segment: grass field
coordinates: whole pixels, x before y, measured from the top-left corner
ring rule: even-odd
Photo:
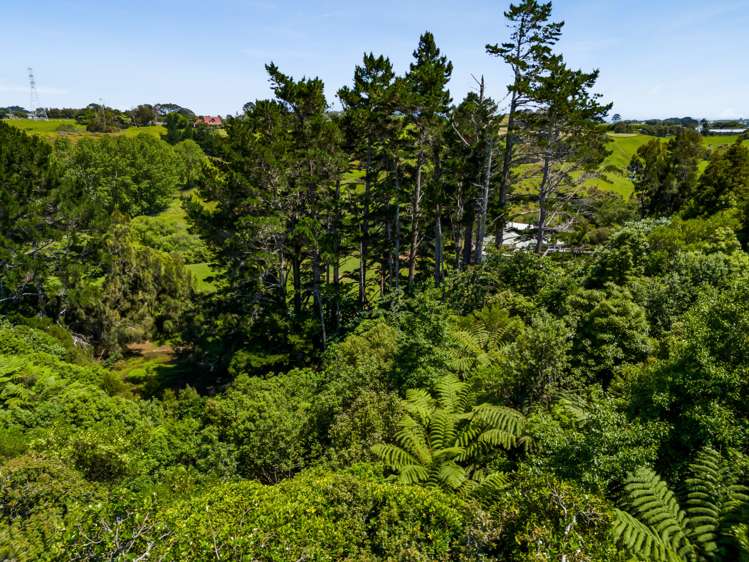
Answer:
[[[627,199],[633,192],[633,184],[627,177],[626,171],[631,159],[639,148],[656,137],[638,134],[619,134],[609,133],[610,141],[608,147],[611,153],[602,165],[602,171],[610,167],[616,170],[606,172],[608,181],[600,179],[592,180],[591,184],[603,190],[615,192]],[[711,136],[703,138],[706,148],[713,149],[735,143],[739,135],[729,135],[727,136]],[[706,167],[708,162],[702,161],[699,166],[701,173]],[[661,142],[667,142],[669,138],[661,138]],[[749,145],[749,140],[744,142]]]
[[[187,197],[199,198],[194,190],[179,192],[174,198],[167,209],[155,216],[154,218],[178,230],[187,233],[188,227],[188,221],[186,212],[182,204],[182,200]],[[193,275],[195,283],[195,288],[198,293],[211,293],[215,291],[216,287],[214,283],[207,281],[207,279],[215,274],[209,263],[192,263],[185,266]]]
[[[609,134],[610,140],[608,147],[611,153],[602,165],[603,171],[613,167],[616,171],[605,171],[607,180],[599,179],[592,180],[591,184],[603,190],[615,192],[625,198],[629,197],[633,190],[633,184],[627,177],[626,173],[627,167],[632,157],[640,147],[650,141],[654,137],[636,134]]]
[[[738,139],[740,135],[729,135],[721,136],[717,135],[713,136],[704,137],[704,143],[708,148],[712,148],[716,147],[723,146],[735,143]],[[744,145],[749,144],[749,141],[745,140]]]
[[[76,140],[87,137],[100,137],[105,135],[105,133],[93,133],[86,131],[85,127],[76,122],[74,119],[58,119],[40,120],[18,119],[10,119],[3,122],[32,134],[38,135],[51,140],[59,138],[67,138],[72,140]],[[133,127],[110,134],[114,135],[133,136],[143,133],[159,137],[167,131],[163,126],[155,125],[157,126]]]
[[[185,267],[192,273],[195,283],[195,288],[196,292],[204,294],[213,293],[216,289],[216,285],[212,282],[208,281],[207,279],[215,274],[209,263],[199,263],[197,264],[190,264]]]

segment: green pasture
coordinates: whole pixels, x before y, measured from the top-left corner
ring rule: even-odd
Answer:
[[[214,282],[207,280],[215,274],[209,263],[199,263],[197,264],[190,264],[186,266],[193,276],[195,284],[195,291],[198,293],[206,294],[215,292],[216,286]]]
[[[627,176],[627,168],[631,159],[639,148],[656,137],[638,134],[619,134],[609,133],[610,140],[608,147],[611,153],[602,164],[601,169],[607,178],[591,180],[591,184],[603,190],[615,192],[627,199],[633,193],[633,185]],[[738,135],[727,135],[725,136],[712,136],[704,137],[704,145],[711,150],[735,143],[739,139]],[[700,173],[706,168],[708,162],[704,161],[700,163]],[[667,142],[670,138],[661,138],[662,142]],[[744,142],[749,144],[749,140]]]
[[[32,134],[38,135],[51,140],[59,138],[68,138],[72,140],[76,140],[86,137],[100,137],[107,133],[93,133],[86,131],[85,126],[78,123],[73,119],[57,119],[41,120],[19,119],[8,119],[3,122]],[[167,132],[163,126],[155,125],[156,126],[132,127],[110,134],[114,135],[135,136],[142,133],[159,137]]]

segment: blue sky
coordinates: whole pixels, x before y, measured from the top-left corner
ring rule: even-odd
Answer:
[[[509,1],[483,0],[444,1],[438,0],[133,0],[0,0],[0,105],[28,105],[27,65],[35,69],[41,103],[46,106],[81,106],[100,99],[109,105],[127,109],[139,103],[175,102],[201,113],[235,113],[248,101],[270,95],[263,64],[273,59],[286,74],[321,76],[332,102],[337,88],[348,83],[364,51],[389,55],[399,72],[405,71],[421,31],[430,30],[456,67],[450,87],[456,100],[475,86],[471,75],[485,75],[491,94],[501,99],[509,74],[500,62],[484,53],[484,44],[503,40],[507,34],[502,14]],[[749,0],[555,0],[555,17],[567,23],[559,48],[571,64],[584,69],[600,68],[599,90],[623,117],[706,116],[712,118],[749,116]]]

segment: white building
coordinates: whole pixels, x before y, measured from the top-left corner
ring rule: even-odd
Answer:
[[[503,247],[515,250],[530,250],[535,249],[536,241],[535,235],[536,229],[536,225],[524,223],[512,222],[508,222],[505,226],[503,237]],[[560,242],[551,243],[547,235],[544,239],[544,245],[558,251],[565,245]],[[495,236],[487,236],[484,240],[484,247],[485,249],[494,244]]]

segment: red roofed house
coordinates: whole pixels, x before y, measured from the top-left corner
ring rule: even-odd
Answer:
[[[195,123],[196,126],[201,125],[205,125],[213,127],[218,127],[222,126],[222,120],[220,116],[198,116]]]

